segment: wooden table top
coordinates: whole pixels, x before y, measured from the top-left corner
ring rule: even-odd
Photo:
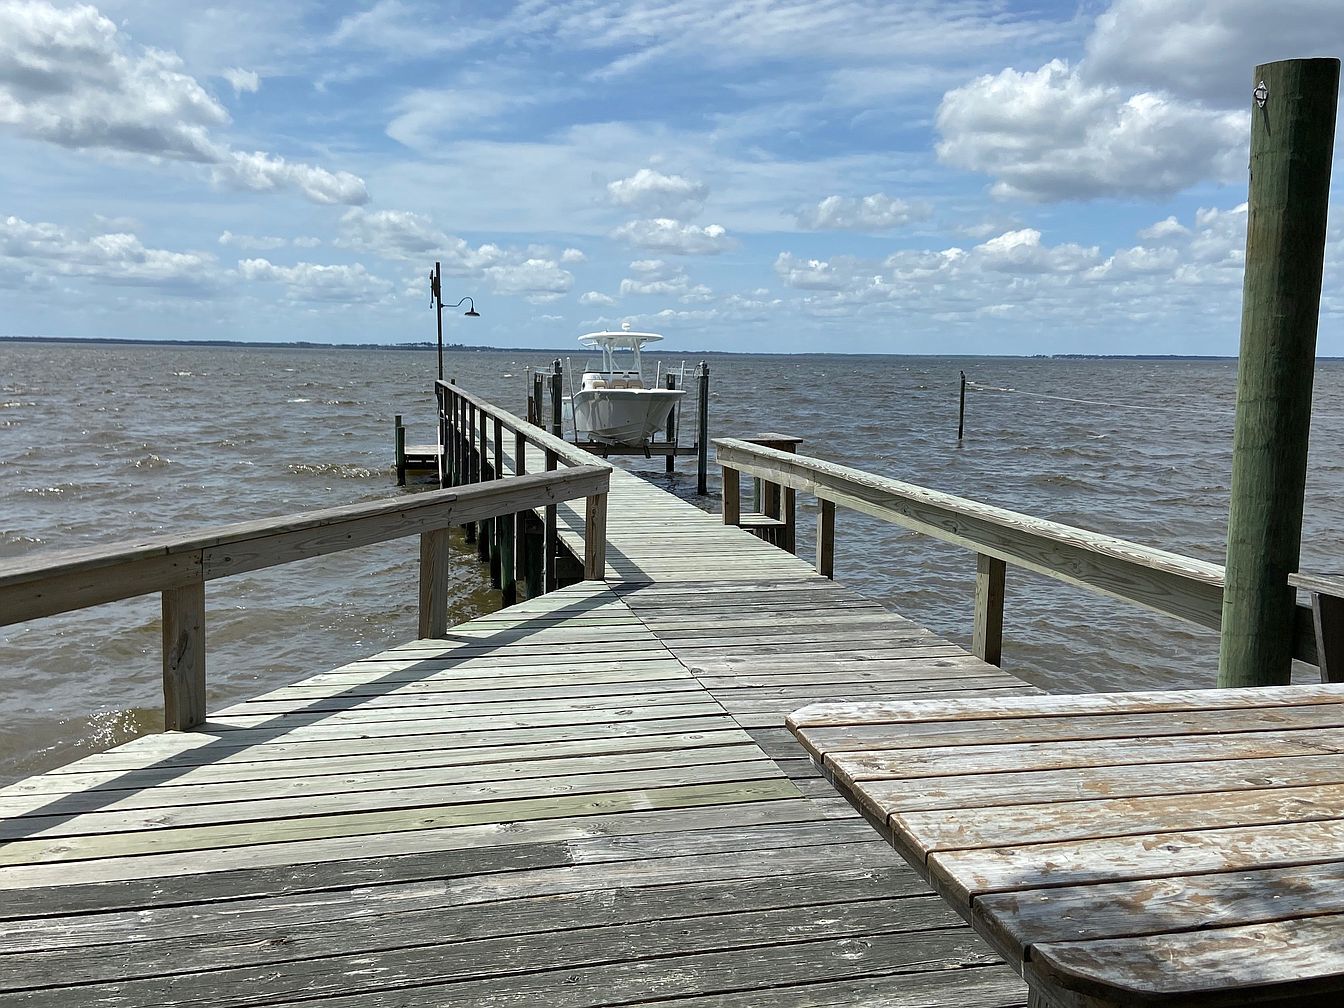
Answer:
[[[1245,689],[815,705],[793,713],[788,726],[835,784],[903,855],[1024,977],[1043,1001],[1071,1008],[1099,1005],[1226,1005],[1251,1003],[1344,1004],[1344,685],[1315,685]]]

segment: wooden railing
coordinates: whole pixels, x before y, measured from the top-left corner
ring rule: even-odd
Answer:
[[[546,472],[555,472],[562,466],[584,468],[598,467],[609,473],[610,465],[536,425],[482,399],[448,380],[435,383],[439,405],[440,487],[453,487],[506,478],[511,466],[514,477],[526,474],[529,445],[542,455]],[[556,505],[554,501],[546,504],[538,536],[530,535],[530,514],[492,516],[467,533],[477,543],[480,558],[490,563],[492,585],[501,590],[506,605],[516,600],[518,583],[525,580],[529,597],[554,590],[559,585]],[[602,580],[605,575],[607,496],[605,491],[587,497],[583,573],[586,580]],[[504,432],[512,433],[511,459],[504,454]]]
[[[814,494],[818,500],[817,568],[824,575],[833,576],[835,508],[848,508],[975,552],[977,559],[973,652],[996,665],[1001,661],[1005,570],[1009,564],[1216,631],[1221,625],[1224,568],[1214,564],[962,498],[806,456],[798,455],[733,439],[714,441],[723,476],[724,522],[735,525],[740,511],[739,473],[782,487]],[[1315,664],[1316,646],[1310,607],[1298,605],[1295,657]]]
[[[583,497],[606,497],[611,470],[600,466],[578,466],[561,471],[454,490],[444,490],[236,524],[138,543],[34,555],[0,564],[0,626],[157,592],[162,595],[165,722],[168,730],[187,730],[205,720],[205,582],[216,579],[418,534],[420,538],[419,636],[442,637],[447,631],[449,528],[453,525]]]

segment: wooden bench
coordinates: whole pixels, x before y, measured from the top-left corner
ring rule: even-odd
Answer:
[[[837,787],[912,865],[1027,980],[1035,1005],[1069,1008],[1116,1006],[1344,1005],[1344,686],[1330,685],[887,703],[821,704],[796,711],[788,726]]]

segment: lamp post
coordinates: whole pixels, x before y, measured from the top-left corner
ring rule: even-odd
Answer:
[[[442,314],[444,307],[441,296],[441,263],[437,260],[429,277],[430,283],[431,304],[436,310],[437,332],[437,376],[439,380],[443,380],[443,331]],[[446,307],[454,308],[459,307],[464,303],[468,304],[468,309],[463,315],[467,317],[480,317],[478,312],[474,308],[474,301],[470,296],[464,297],[454,304]]]

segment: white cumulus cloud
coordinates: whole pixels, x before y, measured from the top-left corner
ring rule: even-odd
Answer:
[[[698,215],[702,211],[709,189],[704,183],[693,181],[679,175],[667,175],[649,168],[641,168],[631,176],[608,183],[607,190],[610,201],[615,205],[648,216],[684,220]]]
[[[835,195],[826,197],[814,207],[804,209],[797,214],[797,225],[801,228],[813,230],[885,231],[904,226],[914,221],[927,219],[931,212],[927,204],[909,202],[878,193],[859,198],[852,198]]]
[[[108,284],[157,288],[172,293],[198,292],[215,286],[215,258],[207,253],[173,251],[146,247],[136,235],[125,232],[82,234],[53,223],[27,221],[14,215],[0,219],[0,260],[6,273],[33,276],[45,273],[81,277]]]
[[[264,258],[255,258],[238,262],[238,272],[243,279],[256,282],[276,282],[284,285],[286,296],[292,301],[343,303],[370,303],[380,301],[392,292],[393,284],[370,273],[362,264],[342,265],[327,265],[302,262],[290,266],[277,265]]]
[[[254,93],[259,90],[261,81],[260,77],[255,71],[251,71],[240,68],[230,68],[223,71],[222,76],[232,87],[236,96],[245,93]]]
[[[288,161],[273,154],[236,152],[214,134],[231,121],[226,109],[189,74],[175,54],[132,44],[112,22],[91,6],[57,7],[41,0],[0,0],[0,124],[26,137],[75,150],[101,150],[210,165],[216,180],[259,191],[294,188],[319,203],[363,203],[367,198],[363,182],[353,175]],[[250,83],[250,77],[239,77],[242,86]]]
[[[668,218],[656,218],[631,221],[615,229],[612,233],[612,237],[641,248],[680,255],[717,254],[733,246],[725,228],[716,224],[702,226],[684,223]]]
[[[938,154],[947,163],[995,176],[994,194],[1036,200],[1085,199],[1117,195],[1156,197],[1170,195],[1204,179],[1230,180],[1244,170],[1248,125],[1246,113],[1218,112],[1155,92],[1126,95],[1118,86],[1088,83],[1071,65],[1057,59],[1035,71],[1019,72],[1010,68],[946,93],[937,112]]]

